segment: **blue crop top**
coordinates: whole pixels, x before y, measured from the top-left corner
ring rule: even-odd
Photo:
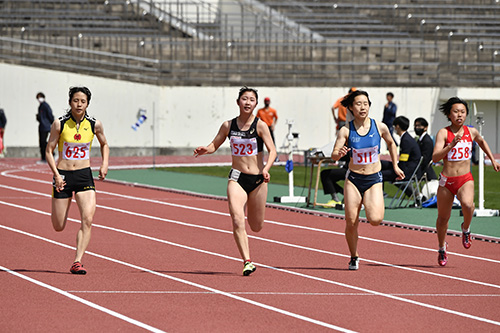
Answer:
[[[379,161],[378,155],[380,154],[380,149],[381,137],[378,128],[374,119],[370,119],[370,129],[368,133],[363,136],[359,135],[354,125],[354,121],[349,122],[349,128],[348,147],[350,147],[352,151],[352,155],[353,163],[360,165],[371,164]]]

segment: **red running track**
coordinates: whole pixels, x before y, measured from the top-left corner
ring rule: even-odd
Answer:
[[[89,273],[82,277],[68,272],[73,257],[79,214],[73,202],[66,230],[60,233],[53,232],[50,221],[50,173],[47,166],[2,160],[0,164],[0,319],[2,331],[159,331],[180,332],[207,331],[215,332],[375,331],[393,332],[452,331],[500,331],[500,248],[498,244],[475,241],[470,250],[464,250],[458,237],[449,237],[449,263],[445,268],[437,266],[436,234],[389,227],[373,227],[365,223],[360,224],[360,270],[347,271],[348,254],[343,234],[343,221],[269,208],[264,229],[259,233],[249,232],[252,257],[258,268],[250,277],[241,277],[242,263],[231,233],[231,224],[225,201],[97,181],[98,205],[91,242],[83,262]]]

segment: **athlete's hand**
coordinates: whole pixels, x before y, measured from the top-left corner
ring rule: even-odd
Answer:
[[[397,176],[396,180],[402,180],[406,178],[405,174],[397,165],[394,169],[395,172]]]
[[[347,154],[351,148],[346,147],[348,146],[342,146],[344,147],[340,148],[339,153],[340,157],[342,157],[346,155],[347,155]]]
[[[462,135],[460,134],[459,134],[455,135],[455,136],[451,143],[450,142],[451,147],[454,147],[457,143],[461,141],[462,137]]]
[[[55,181],[55,188],[57,192],[59,192],[63,190],[66,184],[66,183],[61,176],[62,175],[58,175],[54,177]]]
[[[193,156],[195,157],[199,157],[198,156],[206,154],[208,152],[208,148],[204,146],[201,146],[199,147],[195,149],[194,148],[194,152]]]
[[[492,163],[492,165],[495,171],[498,172],[500,171],[500,165],[497,161],[496,163],[496,160],[493,160]]]
[[[99,171],[98,179],[101,181],[103,181],[107,175],[108,169],[107,167],[104,167],[102,165]]]
[[[270,181],[270,176],[269,172],[268,172],[264,170],[263,172],[264,182],[267,183]]]

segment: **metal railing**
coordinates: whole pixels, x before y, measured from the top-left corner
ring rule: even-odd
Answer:
[[[89,19],[63,18],[50,19],[50,10],[43,10],[43,20],[35,16],[39,9],[31,2],[25,7],[20,6],[9,9],[24,13],[17,19],[7,19],[0,4],[0,59],[6,62],[60,69],[127,80],[157,84],[207,85],[238,85],[242,84],[292,86],[398,85],[403,86],[469,85],[482,86],[499,86],[497,75],[486,75],[488,68],[495,72],[498,44],[494,34],[488,39],[472,37],[468,41],[459,33],[442,38],[419,38],[419,34],[408,37],[388,37],[392,31],[379,31],[371,37],[347,36],[325,38],[273,9],[259,5],[254,0],[217,1],[217,6],[204,3],[197,7],[193,1],[116,1],[60,1],[63,5],[59,8],[54,0],[38,1],[51,3],[55,14],[71,10],[70,5],[84,5]],[[91,17],[110,18],[92,22]],[[223,12],[221,6],[230,6],[229,12]],[[475,63],[481,70],[470,70]]]

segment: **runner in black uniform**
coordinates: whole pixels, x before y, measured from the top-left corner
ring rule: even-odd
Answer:
[[[231,121],[230,131],[228,137],[231,143],[232,152],[234,156],[238,156],[239,150],[257,144],[257,153],[263,152],[263,140],[257,133],[257,124],[260,118],[255,118],[248,130],[242,131],[238,128],[237,121],[237,117]],[[248,194],[260,185],[264,180],[263,174],[253,175],[245,174],[240,171],[232,168],[229,174],[229,179],[237,181],[240,185]]]
[[[276,157],[276,150],[270,134],[268,126],[253,115],[253,111],[258,104],[258,95],[256,90],[244,87],[240,89],[237,101],[240,115],[232,120],[225,121],[221,126],[218,133],[212,142],[207,146],[200,146],[194,150],[194,157],[214,153],[228,137],[230,141],[232,156],[232,168],[230,172],[227,189],[229,209],[233,224],[233,234],[241,256],[244,262],[243,275],[247,276],[256,269],[250,258],[248,239],[245,226],[245,206],[247,210],[247,220],[252,231],[257,232],[261,230],[264,222],[265,208],[267,196],[267,184],[270,179],[269,171]],[[264,143],[269,151],[268,163],[264,166],[263,157],[263,147]]]

